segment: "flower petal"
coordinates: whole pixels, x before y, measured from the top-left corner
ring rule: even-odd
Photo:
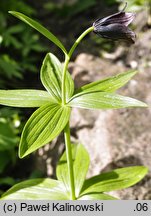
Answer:
[[[94,32],[101,36],[105,38],[113,39],[114,40],[123,39],[130,42],[130,43],[134,43],[135,41],[136,36],[134,32],[132,31],[127,27],[121,24],[112,24],[105,26],[101,26],[98,28],[94,30]]]
[[[128,12],[126,13],[122,11],[120,12],[119,12],[104,18],[103,19],[99,19],[95,21],[93,25],[95,28],[99,28],[99,26],[106,26],[110,24],[115,24],[113,23],[121,24],[125,26],[127,26],[132,22],[135,17],[135,14],[133,13]]]

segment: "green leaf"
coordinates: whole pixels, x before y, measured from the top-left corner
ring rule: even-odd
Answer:
[[[88,152],[86,150],[82,144],[77,144],[79,145],[73,144],[72,147],[73,166],[74,170],[74,175],[75,191],[76,197],[78,197],[80,193],[82,187],[85,180],[86,176],[89,166],[90,161]],[[66,152],[65,151],[61,158],[57,167],[56,173],[57,171],[57,176],[58,180],[62,181],[64,184],[67,192],[69,193],[70,189],[69,176],[67,162],[66,156]]]
[[[19,157],[24,157],[39,148],[46,144],[56,137],[63,130],[69,119],[70,113],[70,108],[68,107],[62,107],[59,105],[55,103],[48,103],[42,106],[34,112],[27,122],[23,130],[20,143],[19,150]]]
[[[11,150],[15,148],[15,147],[18,142],[17,136],[16,135],[12,127],[12,126],[9,121],[4,118],[1,118],[0,121],[0,151],[3,151],[8,150],[13,151]]]
[[[135,184],[141,180],[147,173],[148,172],[148,168],[143,166],[135,166],[131,167],[116,169],[110,172],[99,174],[101,175],[98,175],[86,180],[83,186],[81,194],[84,194],[98,192],[105,192],[123,189],[126,188],[127,188]]]
[[[132,71],[126,71],[128,72],[121,73],[115,76],[110,77],[105,79],[93,82],[89,84],[83,86],[79,89],[76,91],[79,93],[87,92],[98,91],[113,92],[118,89],[125,85],[137,72],[138,71],[134,71],[130,70]]]
[[[62,65],[58,59],[52,53],[48,53],[45,58],[41,69],[41,80],[44,86],[54,99],[59,102],[61,101],[61,97],[62,79],[62,73],[63,69]],[[74,84],[69,72],[67,72],[66,81],[65,86],[66,84],[66,91],[67,91],[66,95],[66,99],[67,101],[72,97],[74,90]]]
[[[67,52],[65,48],[58,38],[49,31],[39,23],[36,21],[23,14],[19,12],[13,11],[9,11],[9,13],[21,20],[32,27],[33,28],[35,29],[51,41],[55,44],[66,54]]]
[[[110,195],[102,193],[98,193],[97,192],[93,193],[89,193],[84,195],[77,199],[80,200],[116,200],[118,199]]]
[[[148,106],[144,103],[138,100],[128,97],[123,96],[116,94],[105,92],[87,92],[89,93],[78,94],[73,96],[70,100],[68,104],[69,105],[72,107],[76,107],[88,109],[109,109],[130,107],[146,107]]]
[[[47,103],[52,101],[53,99],[48,92],[40,90],[32,90],[29,89],[25,90],[0,90],[0,104],[3,105],[17,107],[39,107]]]
[[[27,180],[22,182],[15,185],[2,195],[1,201],[2,200],[23,200],[21,199],[28,200],[67,200],[69,199],[65,193],[64,187],[62,183],[62,182],[59,181],[46,178],[47,179],[37,179]]]

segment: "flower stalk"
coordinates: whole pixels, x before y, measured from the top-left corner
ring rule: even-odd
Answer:
[[[70,60],[74,51],[77,46],[85,36],[89,33],[94,30],[94,27],[92,26],[90,27],[81,34],[75,42],[69,51],[69,53],[65,55],[65,61],[63,70],[62,83],[62,104],[64,105],[66,104],[66,100],[65,96],[66,94],[65,83],[66,77],[66,73],[68,66]]]

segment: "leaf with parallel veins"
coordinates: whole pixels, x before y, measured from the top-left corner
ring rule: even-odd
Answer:
[[[23,130],[19,147],[19,154],[20,158],[24,157],[29,154],[46,144],[56,137],[64,128],[69,120],[70,114],[70,108],[65,106],[63,107],[56,103],[48,103],[42,106],[34,112],[27,122]]]

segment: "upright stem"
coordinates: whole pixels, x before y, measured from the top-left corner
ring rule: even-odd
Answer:
[[[62,104],[65,105],[66,103],[66,91],[65,86],[66,88],[65,83],[66,77],[66,73],[68,66],[68,64],[70,60],[69,56],[66,54],[65,57],[65,61],[63,70],[62,81]]]
[[[71,200],[75,200],[76,199],[75,194],[74,174],[73,166],[72,153],[70,138],[70,131],[69,120],[64,130],[65,143],[66,147],[66,153],[68,169],[69,176],[70,188],[70,198]],[[68,65],[71,57],[75,49],[80,42],[89,32],[93,31],[93,26],[92,26],[82,33],[79,37],[75,42],[69,51],[69,53],[67,54],[65,54],[65,61],[63,70],[62,81],[62,105],[66,105],[66,85],[65,87],[66,76]]]
[[[72,153],[70,139],[70,131],[69,122],[68,122],[64,130],[65,142],[66,148],[66,152],[67,162],[69,174],[70,188],[70,198],[71,200],[75,200],[76,199],[75,194],[74,176],[73,168],[73,164]]]

